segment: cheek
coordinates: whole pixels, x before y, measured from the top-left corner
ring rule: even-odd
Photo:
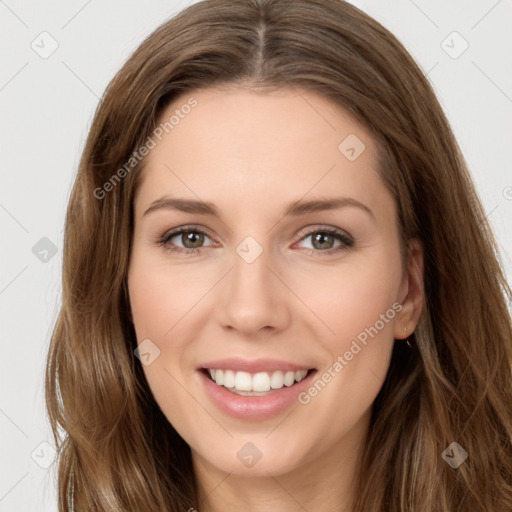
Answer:
[[[155,276],[150,273],[145,272],[143,273],[135,273],[129,283],[130,302],[131,306],[133,321],[139,344],[144,338],[158,338],[164,334],[172,325],[172,317],[171,313],[173,305],[173,301],[171,293],[164,293],[165,287],[162,279],[158,280],[154,279]]]
[[[147,339],[151,340],[151,345],[146,342],[151,359],[148,364],[143,364],[143,370],[153,396],[170,423],[180,431],[187,425],[185,412],[190,406],[190,397],[181,384],[183,379],[181,366],[187,353],[187,344],[191,329],[189,319],[193,317],[188,315],[205,291],[196,286],[190,286],[194,279],[182,272],[162,268],[162,263],[148,257],[139,259],[135,254],[128,273],[128,287],[133,320],[138,345]]]
[[[314,276],[301,277],[302,284],[297,281],[296,286],[301,288],[301,296],[307,297],[307,304],[311,310],[324,324],[322,339],[328,352],[333,353],[342,350],[355,337],[378,322],[377,326],[386,338],[393,330],[393,323],[397,315],[396,309],[400,307],[396,302],[401,279],[401,264],[399,258],[365,258],[351,264],[341,264],[338,268],[331,267],[316,271]],[[383,324],[380,315],[384,315]]]
[[[341,430],[349,429],[371,405],[379,391],[387,373],[394,341],[394,325],[400,315],[401,305],[397,300],[402,274],[400,255],[391,247],[388,252],[382,251],[379,255],[368,253],[369,258],[362,258],[352,264],[341,265],[335,269],[326,269],[326,273],[317,274],[316,279],[311,281],[308,305],[324,322],[317,331],[317,342],[325,355],[318,377],[322,381],[304,395],[301,403],[308,404],[309,412],[327,427],[335,417]]]
[[[143,338],[152,337],[162,341],[170,336],[170,332],[200,299],[206,290],[206,285],[202,286],[202,279],[196,274],[190,276],[188,271],[177,268],[171,269],[162,264],[162,260],[158,261],[150,258],[134,258],[128,274],[128,285],[133,321],[139,343]]]
[[[128,288],[133,321],[138,345],[148,338],[153,343],[149,345],[156,355],[153,363],[142,366],[157,401],[168,398],[170,390],[180,391],[180,385],[171,377],[181,375],[184,369],[188,372],[192,366],[191,355],[194,351],[195,333],[201,329],[201,324],[207,316],[201,308],[206,304],[201,301],[217,279],[210,270],[175,265],[171,266],[159,255],[153,252],[135,248],[128,272]]]
[[[339,431],[347,431],[372,404],[382,385],[388,369],[394,341],[394,324],[400,315],[401,305],[397,301],[402,269],[399,254],[391,248],[387,253],[382,252],[378,257],[365,258],[353,264],[339,267],[328,275],[317,275],[315,293],[309,296],[311,309],[318,313],[329,330],[323,329],[324,334],[316,339],[327,355],[314,383],[301,398],[301,402],[313,417],[328,430],[328,425],[337,424]],[[323,292],[317,287],[323,283]]]

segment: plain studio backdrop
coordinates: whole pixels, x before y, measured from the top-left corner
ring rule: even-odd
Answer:
[[[164,21],[194,1],[153,0],[149,2],[82,0],[31,2],[24,0],[0,0],[2,63],[0,70],[1,138],[2,144],[1,163],[0,216],[2,229],[0,291],[2,318],[0,421],[0,512],[57,511],[54,480],[55,469],[53,440],[45,414],[43,376],[50,335],[60,303],[63,224],[67,202],[85,139],[96,107],[105,87],[139,43]],[[464,154],[491,224],[495,231],[509,282],[512,274],[512,175],[511,171],[512,115],[512,2],[508,0],[372,0],[352,0],[354,4],[378,20],[399,38],[428,76],[447,115]]]

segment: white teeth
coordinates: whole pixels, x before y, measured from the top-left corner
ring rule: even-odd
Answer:
[[[295,382],[299,382],[305,378],[307,374],[307,370],[281,372],[283,371],[265,372],[261,372],[253,374],[243,371],[236,372],[232,370],[208,369],[210,375],[216,384],[221,385],[236,392],[240,391],[244,395],[252,395],[252,391],[255,395],[267,392],[271,390],[281,389],[285,386],[292,386]]]
[[[216,370],[216,381],[218,385],[219,383],[219,375],[220,377],[220,385],[223,385],[228,388],[232,388],[235,387],[235,372],[231,370],[226,370],[224,371],[220,370]]]
[[[240,371],[236,372],[235,379],[235,383],[234,387],[238,390],[243,391],[252,391],[252,379],[250,374],[246,372]]]
[[[278,389],[283,387],[284,383],[284,376],[282,371],[277,371],[273,372],[270,378],[270,385],[272,389]]]
[[[294,384],[295,380],[295,372],[291,371],[290,372],[286,372],[286,373],[284,376],[284,384],[289,387],[290,386]]]
[[[307,372],[301,371],[296,371],[295,374],[295,381],[300,382],[306,376]]]
[[[270,390],[270,381],[271,383],[270,376],[265,372],[261,372],[256,374],[252,377],[252,387],[253,391],[262,392]]]

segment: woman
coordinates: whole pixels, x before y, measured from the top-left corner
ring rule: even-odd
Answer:
[[[205,1],[192,5],[157,29],[134,53],[109,85],[96,113],[81,161],[66,217],[62,307],[51,343],[46,374],[47,406],[59,453],[59,508],[63,510],[217,510],[470,511],[512,511],[512,327],[506,301],[512,296],[498,261],[496,245],[463,158],[434,93],[415,62],[392,34],[357,8],[340,0]],[[62,442],[58,437],[58,426],[68,434]]]

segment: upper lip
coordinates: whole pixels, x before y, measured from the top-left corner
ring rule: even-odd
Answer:
[[[312,366],[301,365],[275,359],[263,358],[251,360],[234,357],[228,358],[215,360],[203,363],[198,369],[215,369],[241,371],[251,373],[266,372],[264,371],[272,372],[280,370],[284,372],[289,371],[294,371],[309,370],[313,368]]]

